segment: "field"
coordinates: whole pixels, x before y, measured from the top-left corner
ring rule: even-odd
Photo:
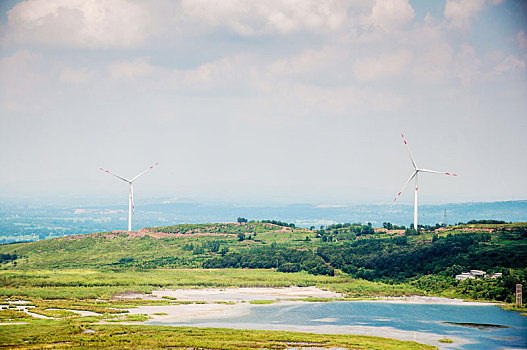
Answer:
[[[47,299],[60,299],[64,298],[87,299],[107,298],[124,291],[135,291],[148,293],[156,289],[231,287],[263,287],[316,286],[322,289],[344,293],[352,297],[399,296],[403,295],[420,294],[418,289],[406,284],[388,284],[350,278],[343,274],[335,276],[315,276],[305,272],[291,273],[283,273],[272,270],[250,269],[162,269],[143,271],[110,271],[79,269],[73,270],[58,270],[0,271],[0,295],[5,297],[14,296],[22,298],[29,297]]]
[[[0,304],[5,305],[0,312],[0,344],[7,348],[83,348],[97,347],[106,348],[142,348],[149,349],[164,348],[168,346],[190,348],[269,348],[278,349],[294,347],[333,347],[371,349],[428,349],[434,347],[389,339],[362,336],[318,335],[284,332],[183,328],[114,324],[100,324],[118,321],[132,322],[145,320],[145,316],[128,314],[122,309],[142,305],[173,305],[184,302],[172,299],[156,300],[115,300],[114,296],[132,291],[145,293],[162,288],[246,287],[317,286],[354,295],[399,295],[403,291],[411,293],[416,291],[409,286],[395,286],[351,279],[344,276],[315,276],[305,273],[281,273],[270,270],[242,270],[238,269],[216,270],[188,269],[179,270],[117,271],[83,270],[50,270],[0,271],[0,280],[2,284]],[[32,313],[56,319],[37,319],[23,312],[24,307]],[[81,311],[98,313],[84,317],[75,313]],[[200,299],[186,303],[203,303]]]
[[[372,298],[387,296],[432,295],[487,301],[512,301],[514,284],[525,279],[527,255],[527,223],[503,224],[476,223],[446,227],[427,228],[418,233],[407,229],[375,229],[370,225],[352,224],[334,225],[314,230],[299,228],[280,222],[248,222],[244,223],[184,225],[142,229],[136,232],[118,231],[63,237],[34,242],[0,245],[0,305],[0,345],[10,348],[87,348],[96,346],[103,348],[159,348],[167,346],[193,348],[274,348],[331,347],[385,349],[430,348],[422,345],[372,337],[315,335],[283,332],[177,328],[123,324],[145,321],[148,316],[131,314],[125,309],[142,305],[176,305],[184,303],[205,303],[201,300],[182,301],[169,298],[153,300],[120,300],[116,296],[138,293],[150,293],[155,290],[185,288],[269,287],[312,286],[344,294],[347,299]],[[503,272],[502,278],[455,281],[455,274],[472,269],[485,269],[490,272]],[[320,301],[316,297],[305,301]]]
[[[81,318],[61,320],[26,320],[27,324],[4,326],[0,327],[0,342],[3,348],[30,349],[44,348],[51,349],[82,349],[86,348],[117,349],[129,348],[138,349],[163,349],[170,348],[203,349],[280,349],[310,347],[328,348],[365,349],[434,349],[435,347],[416,343],[385,338],[353,335],[325,335],[290,332],[218,329],[182,328],[151,326],[119,325],[108,325],[94,324]]]

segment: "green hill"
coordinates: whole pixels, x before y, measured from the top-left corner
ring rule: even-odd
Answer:
[[[333,275],[339,271],[350,277],[385,283],[406,283],[426,292],[451,296],[462,296],[476,299],[511,300],[514,283],[524,282],[527,274],[527,223],[501,223],[485,221],[446,227],[425,227],[420,233],[386,224],[385,228],[375,229],[369,225],[353,224],[336,224],[317,230],[302,229],[282,222],[253,222],[182,225],[148,228],[133,232],[119,231],[71,236],[26,243],[11,244],[0,246],[0,268],[10,270],[49,269],[97,269],[121,271],[134,270],[196,268],[219,269],[229,268],[260,269],[275,269],[280,272],[307,272],[313,275]],[[472,269],[484,270],[490,273],[502,272],[503,278],[460,281],[454,279],[455,275]]]
[[[255,222],[248,223],[190,224],[142,229],[134,232],[121,231],[105,232],[70,236],[25,243],[8,244],[0,246],[0,254],[17,255],[17,260],[5,260],[1,267],[11,269],[58,269],[81,268],[120,268],[130,266],[141,268],[200,268],[203,261],[214,256],[221,256],[232,250],[241,251],[257,246],[276,244],[298,247],[306,246],[305,237],[314,238],[314,232],[306,229],[301,229],[269,223]]]

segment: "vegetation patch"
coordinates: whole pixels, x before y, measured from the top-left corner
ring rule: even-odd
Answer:
[[[285,349],[298,344],[314,344],[318,347],[325,348],[377,349],[397,350],[402,349],[434,349],[433,346],[378,337],[346,335],[329,335],[274,331],[242,330],[225,329],[170,327],[114,324],[89,324],[81,319],[77,321],[55,320],[39,320],[23,325],[4,326],[0,327],[0,343],[5,347],[21,349],[48,348],[52,349],[79,348],[128,349],[134,348],[153,349],[179,348],[224,349]]]
[[[251,304],[272,304],[276,302],[276,300],[252,300],[248,302]]]
[[[441,338],[443,339],[439,339],[439,342],[444,343],[454,343],[454,341],[450,339],[446,338]]]

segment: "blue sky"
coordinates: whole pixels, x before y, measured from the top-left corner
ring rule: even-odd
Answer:
[[[391,201],[413,170],[400,135],[404,132],[420,167],[460,173],[458,178],[429,174],[420,178],[421,198],[424,203],[527,199],[527,5],[524,1],[488,0],[409,1],[279,0],[264,1],[159,0],[147,1],[116,0],[30,0],[0,2],[0,153],[3,169],[0,175],[0,195],[85,196],[126,196],[126,185],[98,171],[102,166],[129,178],[157,160],[160,166],[137,182],[135,198],[160,196],[177,199],[263,203],[386,203]],[[401,197],[401,202],[412,202],[410,190]]]

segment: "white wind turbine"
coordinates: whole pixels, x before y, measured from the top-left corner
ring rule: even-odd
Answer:
[[[457,176],[457,174],[426,169],[418,168],[416,163],[411,153],[403,134],[402,135],[403,140],[411,159],[414,169],[414,171],[395,198],[394,201],[396,201],[405,189],[411,180],[415,178],[415,183],[414,206],[414,229],[417,230],[418,226],[417,221],[418,223],[418,173],[423,172],[442,174],[452,176]]]
[[[128,227],[128,231],[132,231],[132,214],[134,210],[133,189],[133,182],[137,180],[140,177],[153,168],[158,165],[157,161],[156,163],[137,175],[130,180],[127,179],[119,175],[113,173],[109,171],[102,168],[100,168],[100,170],[112,175],[124,181],[129,183],[129,204]]]

